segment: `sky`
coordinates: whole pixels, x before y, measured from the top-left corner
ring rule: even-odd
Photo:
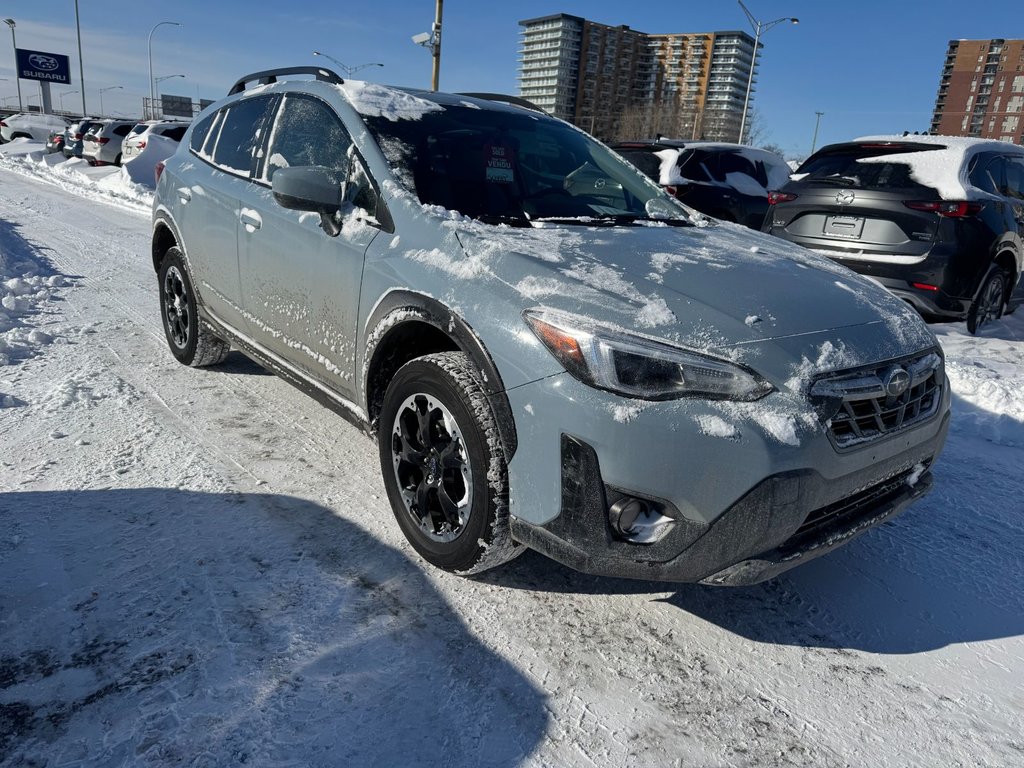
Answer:
[[[79,3],[88,112],[98,112],[100,87],[105,111],[135,118],[149,90],[147,36],[158,21],[175,21],[182,26],[160,26],[152,36],[153,76],[184,75],[161,82],[164,94],[219,99],[240,75],[275,67],[329,63],[311,53],[320,50],[351,67],[373,62],[385,66],[363,68],[356,77],[401,86],[430,87],[430,52],[411,42],[411,35],[428,30],[434,17],[435,0],[385,0],[364,4],[296,0],[255,10],[252,0],[181,0],[168,4],[137,3],[126,6],[123,0],[91,0]],[[765,141],[780,146],[790,158],[807,156],[813,139],[817,111],[822,111],[817,146],[866,134],[927,130],[949,39],[1024,38],[1024,16],[1015,0],[991,0],[975,5],[949,0],[848,0],[744,0],[754,16],[764,22],[783,17],[799,17],[800,25],[780,24],[765,33],[760,73],[752,104]],[[444,5],[441,90],[517,93],[519,20],[562,12],[650,33],[699,32],[751,28],[737,1],[653,0],[637,5],[601,0],[520,0],[514,4],[449,0]],[[53,87],[53,104],[82,108],[73,0],[3,2],[0,16],[15,18],[18,47],[72,56],[73,84]],[[0,104],[16,106],[13,49],[7,27],[0,27],[0,79]],[[39,93],[36,84],[22,80],[23,99]]]

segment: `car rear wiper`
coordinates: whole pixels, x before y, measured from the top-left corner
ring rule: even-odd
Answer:
[[[809,176],[801,181],[808,182],[832,184],[842,186],[849,186],[860,187],[860,181],[855,177],[834,175],[830,176]]]

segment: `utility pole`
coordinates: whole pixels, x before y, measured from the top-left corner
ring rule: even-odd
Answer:
[[[816,121],[813,139],[812,141],[811,154],[815,152],[819,128],[821,118],[825,113],[821,111],[816,111]]]
[[[432,76],[432,91],[438,91],[439,87],[440,60],[441,58],[441,35],[443,4],[443,0],[436,0],[436,15],[432,30],[433,34],[432,59],[433,59]]]

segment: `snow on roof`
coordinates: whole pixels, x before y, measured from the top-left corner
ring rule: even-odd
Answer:
[[[920,151],[861,158],[859,162],[897,162],[909,166],[912,178],[923,185],[937,190],[944,199],[966,199],[989,194],[969,184],[967,173],[972,158],[978,153],[988,151],[1016,151],[1024,155],[1024,147],[989,139],[928,135],[875,135],[856,138],[854,142],[869,143],[904,143],[929,144],[944,147],[945,151]]]
[[[362,81],[346,80],[343,84],[336,86],[360,114],[367,117],[383,117],[394,122],[401,120],[417,120],[427,113],[441,111],[445,108],[437,103],[417,96],[405,90]]]

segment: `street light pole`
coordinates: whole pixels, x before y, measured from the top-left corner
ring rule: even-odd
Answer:
[[[116,89],[123,89],[123,86],[119,85],[99,89],[100,105],[100,117],[104,117],[103,98],[103,92]]]
[[[15,61],[15,70],[19,107],[19,113],[24,111],[23,107],[20,86],[20,73],[18,72],[17,57],[17,49],[15,33],[16,24],[14,18],[7,18],[3,20],[10,28],[12,36],[12,41],[14,49]]]
[[[798,24],[800,19],[793,17],[784,17],[768,22],[762,22],[757,20],[741,0],[737,0],[755,32],[755,37],[752,58],[746,89],[738,142],[743,143],[745,134],[748,110],[753,79],[759,52],[760,40],[763,34],[778,24],[787,22],[793,24]]]
[[[64,113],[63,102],[63,98],[68,95],[80,92],[77,90],[73,90],[64,93],[58,94],[60,105],[60,109],[62,113]]]
[[[79,13],[79,5],[78,0],[75,0],[76,28],[77,33],[78,51],[80,67],[80,81],[82,101],[82,113],[83,117],[87,115],[86,104],[86,91],[84,79],[84,63],[82,57],[81,33]]]
[[[816,111],[816,121],[813,139],[811,148],[810,153],[813,154],[816,148],[816,144],[817,140],[820,122],[821,118],[825,113],[821,111]]]
[[[342,69],[347,76],[349,76],[362,69],[369,67],[382,67],[385,65],[381,63],[366,63],[354,66],[348,66],[328,54],[318,51],[313,51],[313,56],[321,56],[328,59]]]
[[[183,26],[179,23],[170,21],[161,21],[152,27],[148,36],[148,41],[149,73],[151,89],[151,93],[150,108],[152,109],[155,102],[155,82],[153,78],[152,43],[153,34],[160,26],[164,25]]]
[[[160,82],[170,79],[177,78],[183,78],[187,77],[183,74],[173,74],[175,75],[164,76],[156,78],[155,81],[157,88],[157,92],[159,95],[159,86]]]

